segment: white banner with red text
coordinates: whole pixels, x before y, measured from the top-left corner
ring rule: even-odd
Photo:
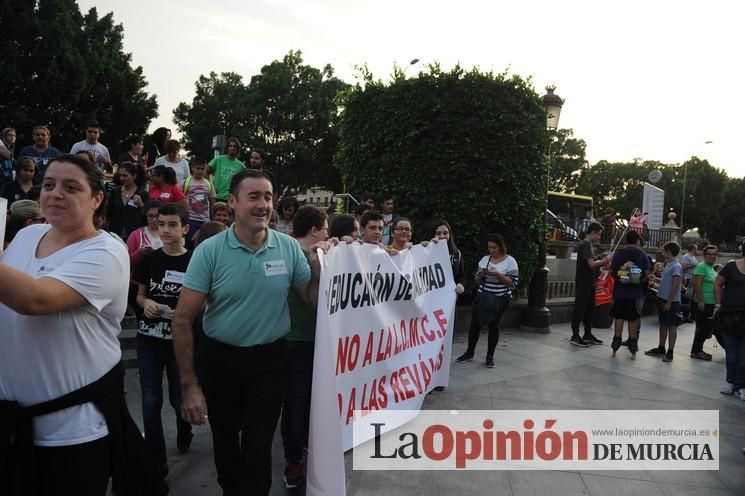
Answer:
[[[365,416],[380,411],[402,411],[385,429],[394,429],[416,417],[427,393],[436,387],[448,385],[455,302],[455,286],[446,243],[431,243],[427,246],[416,245],[391,257],[377,245],[341,244],[322,256],[313,378],[307,481],[307,494],[343,496],[345,492],[344,452],[369,439],[353,436],[355,423]]]

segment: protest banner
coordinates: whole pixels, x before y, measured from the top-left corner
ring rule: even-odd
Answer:
[[[7,200],[4,198],[0,198],[0,212],[3,212],[3,215],[0,215],[0,253],[2,253],[5,239],[6,224],[7,220],[7,215],[4,214],[4,212],[7,212]]]
[[[321,260],[321,267],[312,394],[307,481],[307,495],[343,496],[345,492],[344,452],[367,439],[353,439],[353,427],[356,417],[355,410],[373,418],[377,412],[392,410],[408,411],[395,423],[389,423],[387,429],[394,429],[415,417],[427,393],[436,387],[448,385],[455,303],[455,285],[446,243],[431,243],[425,247],[418,244],[391,257],[377,245],[343,244],[333,248]]]

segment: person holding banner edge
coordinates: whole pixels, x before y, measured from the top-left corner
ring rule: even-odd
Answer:
[[[314,350],[317,311],[315,306],[309,305],[292,291],[287,298],[290,314],[290,331],[286,338],[286,362],[288,378],[287,387],[282,408],[281,428],[286,464],[284,475],[285,488],[292,489],[299,486],[304,481],[303,449],[306,443],[309,427],[311,390],[313,372]],[[293,228],[296,239],[309,265],[311,264],[311,247],[328,239],[328,217],[325,211],[313,205],[304,205],[296,211],[293,221]]]
[[[474,300],[471,325],[469,330],[468,347],[465,353],[455,360],[460,363],[473,361],[475,354],[475,348],[479,338],[481,328],[484,324],[489,326],[488,342],[485,366],[492,369],[495,365],[493,357],[499,338],[499,323],[511,300],[511,292],[516,286],[519,280],[519,272],[518,265],[514,258],[507,254],[506,247],[503,237],[498,234],[488,234],[487,239],[487,244],[489,255],[483,257],[478,265],[478,270],[475,276],[475,281],[479,286],[478,294]]]
[[[224,495],[268,494],[271,487],[271,459],[272,441],[286,388],[285,339],[291,325],[286,297],[293,288],[304,301],[316,306],[320,268],[315,249],[328,250],[326,241],[312,246],[310,269],[300,247],[293,238],[267,228],[273,204],[273,189],[270,179],[262,171],[244,168],[231,178],[229,204],[235,214],[235,221],[231,228],[207,240],[196,249],[189,265],[173,321],[173,339],[183,388],[182,417],[194,425],[205,424],[209,416],[218,480]],[[192,321],[207,302],[203,325],[206,337],[202,357],[202,376],[198,382],[194,367]]]

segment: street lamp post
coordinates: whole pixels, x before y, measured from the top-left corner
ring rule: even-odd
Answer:
[[[550,332],[550,326],[551,314],[546,305],[546,296],[549,270],[546,266],[546,256],[545,233],[541,233],[539,244],[538,267],[534,273],[529,287],[528,300],[528,305],[522,313],[521,329],[529,332],[544,333]],[[547,115],[547,129],[550,133],[557,130],[561,109],[565,101],[554,93],[556,86],[549,86],[545,88],[547,92],[542,98]],[[547,172],[546,195],[547,204],[549,186]]]
[[[409,63],[404,69],[402,73],[402,74],[405,78],[406,72],[410,67],[411,67],[419,63],[421,59],[417,58],[413,58]]]

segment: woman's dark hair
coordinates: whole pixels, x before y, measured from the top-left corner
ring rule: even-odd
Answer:
[[[139,189],[145,186],[146,180],[144,167],[140,164],[136,164],[131,162],[124,162],[119,165],[119,170],[124,170],[135,178],[135,184]]]
[[[174,152],[178,152],[181,148],[181,146],[178,140],[172,139],[170,139],[166,141],[165,146],[165,153],[168,154]]]
[[[169,132],[170,134],[170,129],[163,127],[156,129],[152,134],[152,140],[159,150],[163,150],[165,147],[165,143],[168,138]]]
[[[213,221],[208,221],[203,223],[197,231],[192,238],[192,240],[196,246],[207,239],[227,229],[225,225],[219,222]]]
[[[151,172],[151,176],[161,176],[167,184],[173,185],[177,184],[177,178],[175,170],[171,168],[164,165],[158,165],[153,168]]]
[[[340,239],[344,236],[350,236],[355,229],[354,224],[356,220],[354,216],[347,214],[341,214],[334,217],[331,222],[329,229],[329,237],[335,237]]]
[[[74,154],[80,156],[86,159],[89,163],[94,164],[95,160],[94,156],[93,155],[90,151],[86,150],[79,150]]]
[[[144,206],[144,211],[146,212],[152,209],[155,209],[160,210],[160,208],[163,204],[163,202],[159,200],[149,200]]]
[[[487,235],[487,242],[493,242],[499,247],[502,254],[507,254],[506,245],[504,239],[500,234],[495,233],[491,233]]]
[[[212,211],[213,217],[216,212],[220,211],[224,211],[229,213],[230,211],[228,204],[224,202],[217,202],[212,206]]]
[[[133,147],[134,145],[143,143],[143,137],[140,135],[131,135],[126,139],[124,144],[125,146],[125,151],[130,151]]]
[[[84,174],[93,196],[99,193],[104,193],[103,175],[94,165],[78,155],[68,154],[61,154],[51,159],[48,164],[47,172],[53,164],[60,162],[68,163],[77,166]],[[105,196],[101,202],[95,213],[97,215],[104,211],[105,207]]]
[[[409,219],[405,217],[399,217],[391,226],[391,231],[390,244],[394,243],[393,242],[393,238],[392,234],[393,232],[397,227],[400,222],[404,222],[404,221],[409,223],[411,228],[412,239],[413,241],[413,222]]]
[[[14,167],[15,171],[19,172],[23,169],[29,167],[33,167],[35,171],[35,174],[38,174],[38,166],[36,162],[33,158],[27,156],[23,156],[16,160]]]
[[[297,212],[299,208],[299,204],[295,196],[286,196],[281,199],[277,208],[281,211],[287,208],[293,207],[295,212]]]
[[[448,249],[450,254],[456,253],[458,249],[455,241],[454,232],[452,228],[448,222],[444,219],[437,219],[431,223],[431,235],[428,236],[428,239],[434,239],[436,236],[436,231],[439,226],[446,226],[449,232]]]

